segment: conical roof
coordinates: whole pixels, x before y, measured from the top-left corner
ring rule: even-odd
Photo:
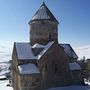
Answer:
[[[31,21],[42,20],[49,20],[54,21],[58,23],[58,21],[57,20],[48,8],[45,4],[44,1],[43,3],[39,9],[37,11],[30,21],[29,24]]]

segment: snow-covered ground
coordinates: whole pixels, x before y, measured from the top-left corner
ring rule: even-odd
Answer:
[[[10,83],[9,82],[8,80],[3,80],[1,81],[0,79],[0,90],[13,90],[12,87],[6,85]]]
[[[0,76],[3,75],[4,75],[10,72],[9,68],[10,64],[11,63],[5,62],[1,63],[0,64]]]
[[[90,90],[90,86],[85,86],[76,85],[72,86],[62,87],[52,88],[46,90]],[[0,80],[0,90],[13,90],[13,88],[9,86],[6,85],[10,83],[9,82],[8,80]]]

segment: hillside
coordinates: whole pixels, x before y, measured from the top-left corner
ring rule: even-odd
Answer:
[[[9,69],[10,63],[6,62],[0,62],[0,76],[3,75],[5,75],[9,73],[11,71]]]

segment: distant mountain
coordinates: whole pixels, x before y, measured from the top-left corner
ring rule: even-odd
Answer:
[[[5,75],[6,75],[10,72],[9,67],[10,67],[10,63],[8,62],[0,62],[0,76]]]
[[[84,55],[86,59],[89,58],[90,58],[90,45],[88,45],[86,46],[75,48],[74,49],[75,51],[79,57],[79,59],[82,59]]]

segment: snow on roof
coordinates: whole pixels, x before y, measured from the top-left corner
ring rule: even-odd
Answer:
[[[14,44],[16,45],[16,48],[18,59],[22,60],[27,59],[38,59],[38,60],[44,55],[54,42],[52,42],[54,41],[50,42],[44,46],[39,44],[34,45],[33,47],[36,47],[34,46],[39,47],[43,47],[44,49],[36,56],[35,57],[32,50],[32,46],[28,43],[18,43]]]
[[[39,68],[35,66],[35,64],[28,63],[30,64],[26,64],[18,66],[18,67],[20,74],[33,74],[40,73]]]
[[[76,62],[72,62],[74,63],[69,63],[70,70],[81,70],[81,69],[80,65]]]
[[[45,45],[42,45],[37,43],[33,45],[32,48],[45,48]]]
[[[60,44],[60,47],[61,45],[64,49],[64,50],[69,57],[73,57],[73,58],[77,59],[78,57],[70,45],[71,44]]]
[[[5,75],[1,75],[0,78],[1,79],[6,78],[6,76]]]
[[[16,43],[15,46],[16,44],[17,56],[18,54],[18,59],[36,59],[36,58],[33,53],[31,49],[31,47],[30,43]]]
[[[54,41],[50,42],[49,42],[42,51],[38,54],[37,59],[39,60],[46,52],[52,45],[54,42]]]

